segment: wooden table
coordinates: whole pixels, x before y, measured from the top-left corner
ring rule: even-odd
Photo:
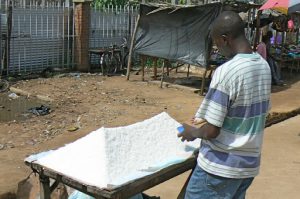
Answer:
[[[296,58],[292,58],[292,65],[289,67],[291,74],[293,70],[296,70],[296,72],[299,72],[300,68],[300,57],[294,57]]]
[[[31,167],[33,171],[39,174],[40,186],[40,199],[50,199],[51,192],[56,188],[59,183],[66,185],[75,189],[79,191],[94,197],[97,199],[125,199],[135,195],[142,192],[163,182],[168,180],[189,170],[194,168],[196,164],[196,160],[197,154],[195,154],[183,162],[170,166],[152,174],[135,180],[122,185],[117,187],[111,186],[107,189],[103,189],[93,186],[86,185],[79,182],[73,179],[68,177],[46,168],[44,168],[40,165],[33,162],[25,162],[26,165]],[[191,174],[190,175],[177,198],[184,198],[185,189]],[[55,180],[54,184],[50,186],[50,178]]]
[[[206,82],[206,78],[208,71],[209,73],[209,78],[211,78],[213,71],[217,69],[216,68],[219,66],[215,65],[208,65],[210,66],[206,67],[202,77],[201,86],[200,95],[203,95],[204,93],[205,86]]]

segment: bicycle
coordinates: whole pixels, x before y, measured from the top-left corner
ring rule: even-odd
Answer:
[[[100,68],[103,75],[112,75],[121,72],[123,72],[127,65],[129,52],[127,45],[127,39],[123,37],[123,43],[120,45],[112,45],[108,47],[97,49],[93,49],[89,50],[90,55],[93,54],[98,55],[100,58],[98,63],[99,63]]]
[[[117,73],[120,69],[121,61],[120,49],[115,45],[110,46],[110,47],[105,49],[100,57],[100,63],[101,69],[103,74],[110,75]]]
[[[110,48],[109,52],[104,54],[103,57],[101,64],[104,65],[105,68],[105,63],[110,72],[115,73],[120,72],[126,68],[128,68],[127,67],[129,52],[127,44],[127,40],[124,36],[123,38],[123,43],[120,45],[119,46],[115,45],[110,46]]]
[[[127,40],[124,36],[123,41],[124,42],[120,45],[121,55],[121,67],[122,71],[125,67],[127,68],[128,59],[129,51],[127,44],[128,44],[127,41]]]

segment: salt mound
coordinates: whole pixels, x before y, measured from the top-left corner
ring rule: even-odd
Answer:
[[[170,164],[187,159],[199,145],[199,140],[188,143],[182,143],[177,137],[177,127],[182,126],[178,122],[169,116],[168,114],[164,112],[149,119],[125,127],[109,128],[101,128],[83,137],[72,143],[60,148],[41,158],[36,161],[40,165],[76,180],[87,185],[95,186],[101,188],[105,188],[109,185],[119,185],[126,182],[152,173]]]

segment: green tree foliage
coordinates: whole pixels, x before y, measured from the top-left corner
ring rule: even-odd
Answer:
[[[129,0],[94,0],[93,2],[94,6],[95,6],[99,8],[111,6],[123,6],[129,4]]]

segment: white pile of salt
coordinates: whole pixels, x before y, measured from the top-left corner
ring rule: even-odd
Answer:
[[[162,113],[151,118],[135,124],[123,127],[111,128],[101,128],[83,137],[72,143],[60,148],[41,158],[35,162],[58,173],[65,175],[87,185],[95,186],[103,189],[109,185],[119,185],[143,176],[148,175],[170,164],[187,159],[200,144],[199,140],[183,144],[177,136],[177,127],[182,125],[172,118],[166,113]]]

